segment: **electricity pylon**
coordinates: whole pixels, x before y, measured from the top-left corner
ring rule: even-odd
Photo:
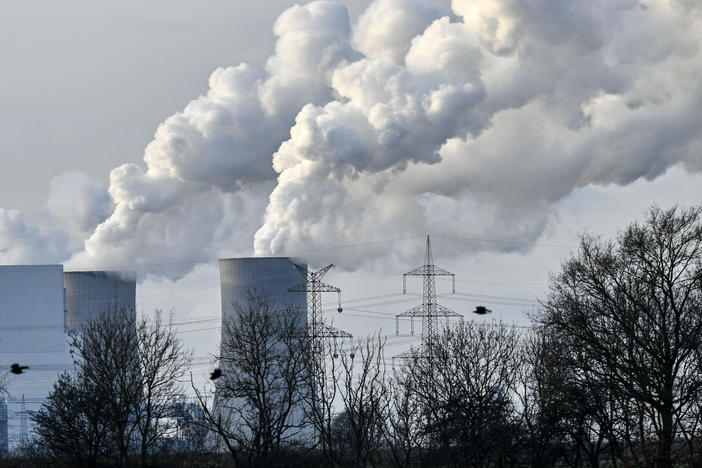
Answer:
[[[423,355],[431,351],[439,331],[439,319],[443,317],[447,318],[454,317],[464,318],[459,314],[437,303],[437,298],[435,280],[436,276],[452,276],[452,292],[455,293],[455,275],[433,264],[433,258],[429,236],[427,236],[424,264],[408,272],[403,275],[403,294],[406,294],[406,282],[407,276],[423,276],[423,299],[422,304],[412,308],[396,316],[396,333],[399,334],[399,319],[410,317],[412,334],[414,334],[414,327],[413,318],[422,318],[421,348],[414,352]],[[401,353],[398,357],[408,357],[411,353]]]
[[[336,287],[323,282],[322,280],[328,271],[333,267],[333,263],[316,272],[312,272],[302,266],[295,264],[295,267],[298,271],[305,279],[305,283],[289,288],[287,292],[306,292],[307,296],[307,334],[317,352],[323,352],[322,340],[328,338],[351,338],[352,335],[342,330],[324,324],[322,306],[321,293],[326,292],[336,292],[339,296],[339,312],[341,312],[340,288]]]

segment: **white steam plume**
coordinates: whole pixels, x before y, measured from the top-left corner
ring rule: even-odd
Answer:
[[[146,169],[130,163],[111,171],[109,192],[116,206],[111,216],[99,226],[85,244],[85,250],[70,261],[73,265],[89,265],[128,266],[176,279],[187,273],[195,263],[224,253],[249,252],[252,235],[259,226],[266,199],[271,189],[275,174],[271,166],[271,156],[288,135],[296,114],[305,103],[321,104],[333,98],[328,83],[331,72],[343,61],[356,59],[357,55],[349,44],[349,20],[345,7],[331,2],[315,2],[304,6],[294,6],[283,13],[275,23],[274,31],[278,37],[275,54],[267,61],[265,72],[248,65],[218,69],[211,76],[207,94],[191,102],[184,111],[171,116],[158,128],[154,141],[147,146],[144,158]]]
[[[109,216],[113,208],[107,189],[103,185],[80,172],[70,172],[54,178],[50,182],[49,191],[44,213],[47,227],[36,226],[26,222],[21,212],[17,210],[6,210],[0,207],[0,264],[46,264],[63,262],[73,253],[82,250],[84,239],[101,223]]]
[[[0,264],[43,264],[60,263],[69,254],[68,241],[67,235],[59,230],[42,230],[25,222],[21,213],[17,210],[7,210],[0,207]]]
[[[106,187],[102,184],[81,172],[68,172],[52,179],[49,186],[49,192],[46,207],[46,211],[54,226],[62,229],[71,238],[71,251],[81,250],[84,239],[92,233],[98,225],[105,221],[115,209]]]
[[[628,184],[640,178],[653,179],[675,164],[697,172],[702,164],[702,121],[694,116],[702,104],[702,94],[696,80],[702,72],[702,12],[697,4],[680,1],[539,1],[535,2],[454,0],[452,8],[461,21],[439,18],[413,39],[402,61],[394,48],[372,47],[367,58],[338,67],[331,82],[341,99],[323,106],[306,106],[298,116],[290,137],[274,155],[274,168],[280,174],[262,225],[255,237],[256,251],[262,254],[309,249],[314,245],[354,243],[397,226],[412,232],[436,229],[445,234],[527,241],[536,240],[547,226],[551,207],[575,188],[590,184]],[[354,32],[355,44],[371,43],[376,36],[364,26]],[[352,268],[365,260],[357,255],[342,255],[335,260]],[[383,256],[386,244],[366,257]],[[396,2],[379,0],[372,9]],[[492,244],[489,248],[506,248],[504,244]]]
[[[161,124],[144,154],[144,166],[128,164],[111,171],[108,193],[114,210],[105,216],[105,193],[85,181],[74,194],[58,185],[48,210],[61,214],[74,198],[94,197],[87,210],[63,223],[62,241],[47,242],[48,256],[73,251],[74,240],[101,221],[69,264],[82,267],[141,266],[150,274],[178,279],[196,262],[225,254],[250,254],[251,238],[257,254],[289,254],[307,252],[311,262],[333,261],[349,269],[371,261],[386,262],[412,253],[395,251],[382,244],[363,253],[319,248],[434,231],[450,235],[524,241],[537,240],[549,223],[553,207],[576,188],[593,184],[628,184],[640,178],[653,179],[675,165],[696,173],[702,169],[702,92],[698,82],[702,72],[702,6],[687,0],[453,0],[450,12],[422,0],[375,0],[352,26],[344,6],[331,2],[314,2],[286,10],[273,25],[279,40],[263,71],[246,64],[214,71],[207,92]],[[17,213],[1,211],[0,230],[15,259],[32,250],[10,240],[17,232],[38,242],[52,233],[26,227]],[[493,243],[474,248],[523,249],[523,244]]]

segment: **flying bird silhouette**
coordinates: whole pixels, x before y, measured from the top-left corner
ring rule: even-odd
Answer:
[[[13,363],[11,366],[11,372],[14,374],[22,374],[24,369],[29,369],[29,367],[27,366],[21,366],[17,363]]]
[[[480,315],[484,315],[492,312],[489,308],[488,310],[485,306],[477,306],[473,313]]]
[[[220,377],[222,376],[222,372],[219,368],[215,368],[210,374],[210,380],[215,380]]]

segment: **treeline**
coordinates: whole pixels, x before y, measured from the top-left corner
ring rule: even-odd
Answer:
[[[292,466],[426,467],[702,467],[702,212],[698,209],[661,209],[653,207],[644,221],[631,224],[613,241],[585,234],[578,249],[552,278],[548,296],[524,329],[500,323],[465,322],[443,330],[433,341],[392,362],[385,349],[385,342],[379,334],[360,341],[324,341],[308,336],[294,319],[276,308],[265,296],[254,293],[223,330],[219,363],[221,374],[212,390],[192,385],[187,354],[171,329],[160,320],[131,322],[123,316],[92,323],[71,341],[77,369],[61,377],[43,408],[32,416],[38,436],[25,462],[55,466]],[[179,404],[176,397],[188,388],[197,396],[195,405]]]

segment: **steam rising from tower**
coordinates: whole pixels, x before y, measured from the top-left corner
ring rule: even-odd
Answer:
[[[164,121],[145,151],[143,165],[126,164],[111,171],[108,190],[79,176],[80,191],[60,180],[46,207],[55,219],[80,214],[57,229],[28,226],[19,213],[0,209],[0,262],[71,260],[68,266],[84,268],[130,265],[144,273],[178,279],[200,261],[213,258],[239,244],[238,256],[255,253],[268,256],[310,250],[309,260],[316,264],[328,258],[347,269],[408,255],[380,244],[360,255],[343,250],[319,253],[326,238],[340,245],[376,240],[392,226],[393,232],[425,232],[440,222],[444,234],[521,242],[482,244],[474,249],[524,250],[545,231],[555,205],[579,187],[609,184],[627,185],[641,178],[652,180],[674,166],[697,174],[702,168],[702,121],[697,118],[702,101],[698,78],[702,73],[702,5],[684,0],[569,0],[564,8],[553,9],[552,1],[533,2],[452,0],[450,12],[425,0],[377,0],[352,24],[344,5],[329,1],[316,1],[284,11],[275,23],[276,48],[262,71],[246,63],[213,71],[207,92]],[[168,257],[170,269],[157,268]]]

